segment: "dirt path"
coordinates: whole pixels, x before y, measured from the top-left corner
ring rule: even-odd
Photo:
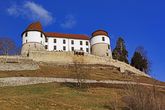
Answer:
[[[63,83],[67,82],[71,83],[75,83],[79,82],[75,79],[67,78],[58,78],[42,77],[9,77],[5,78],[0,78],[0,87],[11,86],[16,86],[27,85],[36,84],[45,83],[56,82]],[[99,81],[95,80],[85,80],[84,83],[92,83],[90,84],[94,83],[109,84],[121,84],[119,85],[123,84],[121,85],[132,84],[137,84],[136,82],[125,81],[109,80],[103,80]],[[141,85],[148,86],[153,86],[152,84],[142,83],[137,83]],[[157,87],[165,88],[165,86],[161,86],[157,85]]]

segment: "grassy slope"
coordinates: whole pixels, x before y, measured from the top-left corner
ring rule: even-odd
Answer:
[[[84,67],[85,69],[83,70],[87,70],[88,75],[88,79],[103,80],[118,80],[131,81],[135,81],[147,83],[151,83],[152,84],[156,82],[156,84],[164,85],[165,87],[165,83],[157,81],[153,79],[145,77],[140,76],[136,76],[127,72],[128,73],[120,73],[118,69],[114,67],[110,66],[100,65],[88,65]],[[73,73],[73,64],[72,66],[68,66],[52,64],[40,64],[40,68],[42,69],[31,71],[0,71],[0,77],[10,77],[14,76],[19,77],[19,76],[32,77],[36,76],[45,77],[58,77],[73,78],[74,74]]]
[[[16,110],[26,110],[24,109],[33,110],[56,110],[54,109],[61,110],[77,110],[81,109],[86,110],[92,110],[90,109],[97,110],[108,110],[110,101],[114,100],[115,95],[118,101],[121,98],[122,94],[121,89],[107,88],[103,88],[99,87],[95,88],[90,88],[87,90],[79,90],[62,85],[60,84],[50,83],[48,84],[44,84],[34,85],[15,87],[10,87],[0,88],[0,110],[12,110],[13,108]],[[121,101],[121,105],[119,106],[123,106]]]
[[[66,85],[54,83],[51,83],[47,84],[42,84],[25,86],[13,87],[8,87],[0,88],[0,110],[55,110],[108,110],[111,106],[112,102],[114,103],[116,100],[120,107],[124,107],[125,103],[121,100],[124,95],[125,92],[127,92],[126,89],[122,89],[121,87],[113,86],[112,85],[107,88],[105,87],[98,87],[100,86],[91,87],[85,90],[80,90],[66,86]],[[36,76],[59,77],[68,77],[72,78],[73,66],[59,66],[51,64],[52,65],[42,64],[40,65],[41,69],[40,70],[32,71],[16,71],[6,72],[0,71],[0,77],[17,76]],[[130,80],[151,83],[153,83],[155,80],[143,77],[136,77],[132,75],[128,75],[128,73],[122,74],[119,72],[117,68],[106,66],[95,65],[95,67],[91,65],[90,66],[88,64],[88,68],[89,67],[88,72],[90,75],[89,79],[105,80],[109,79],[114,80]],[[165,94],[164,88],[159,90],[164,94]],[[162,85],[165,85],[165,84],[161,82],[156,82]]]

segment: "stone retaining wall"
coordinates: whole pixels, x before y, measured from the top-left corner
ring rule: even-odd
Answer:
[[[74,53],[72,52],[54,52],[36,51],[32,51],[29,53],[29,57],[15,56],[0,56],[0,71],[12,71],[29,70],[35,70],[40,68],[36,62],[40,62],[53,63],[51,62],[58,64],[72,64],[76,61],[77,63],[77,61],[81,63],[88,64],[97,64],[110,65],[119,68],[121,72],[123,72],[128,71],[137,74],[135,75],[147,76],[145,77],[149,77],[151,76],[147,75],[144,73],[126,63],[111,59],[111,58],[106,57],[102,57],[96,56],[89,54],[85,54],[84,56],[78,55],[74,55]]]
[[[38,52],[34,51],[31,51],[29,54],[29,58],[35,60],[33,61],[42,62],[51,62],[59,64],[73,64],[75,60],[85,64],[98,64],[109,65],[114,66],[120,69],[121,72],[129,71],[135,73],[136,75],[147,76],[145,77],[150,77],[150,76],[146,74],[143,72],[142,72],[128,64],[126,64],[126,63],[115,60],[112,59],[107,57],[103,57],[95,56],[90,54],[86,54],[83,56],[78,55],[74,55],[74,53],[72,52],[51,52],[39,51],[41,52],[37,51]]]
[[[28,57],[14,56],[0,56],[0,71],[14,71],[29,70],[35,70],[39,69],[39,65],[31,59],[27,58]]]

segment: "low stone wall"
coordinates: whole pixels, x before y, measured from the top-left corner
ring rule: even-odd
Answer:
[[[121,72],[129,71],[136,74],[136,75],[147,76],[145,77],[150,77],[150,76],[146,74],[143,72],[142,72],[128,64],[126,64],[126,63],[115,60],[112,59],[107,57],[103,57],[95,56],[90,54],[86,54],[83,56],[78,55],[74,55],[74,53],[72,52],[51,52],[39,51],[41,52],[37,51],[38,52],[34,51],[31,51],[29,54],[29,58],[35,60],[33,61],[42,62],[51,62],[59,64],[73,64],[75,60],[85,64],[98,64],[109,65],[114,66],[120,69]]]
[[[68,64],[72,62],[73,61],[72,58],[73,57],[73,53],[65,52],[50,52],[46,51],[48,52],[42,51],[38,52],[32,51],[34,52],[29,52],[29,58],[35,60],[33,61],[44,62],[53,62],[61,64]]]
[[[39,65],[31,59],[27,58],[28,57],[14,56],[0,56],[0,71],[14,71],[29,70],[35,70],[39,69]]]
[[[117,61],[119,60],[113,60],[113,58],[110,62],[110,64],[121,69],[119,70],[122,72],[128,71],[131,72],[136,73],[136,75],[140,75],[148,77],[150,77],[150,76],[146,74],[143,72],[142,72],[134,67],[133,67],[130,65],[123,62]]]
[[[150,77],[150,76],[142,72],[126,63],[111,59],[111,58],[106,57],[102,57],[96,56],[89,54],[85,54],[84,56],[76,55],[75,56],[73,52],[54,52],[36,51],[32,51],[29,53],[29,57],[15,56],[0,56],[0,71],[12,71],[29,70],[35,70],[40,68],[36,62],[45,62],[50,63],[52,62],[58,64],[72,64],[76,61],[78,61],[85,64],[98,64],[109,65],[114,66],[120,69],[121,72],[129,71],[136,74],[136,75],[140,75],[148,77]]]

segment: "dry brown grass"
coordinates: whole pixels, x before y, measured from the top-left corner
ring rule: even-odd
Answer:
[[[103,65],[80,65],[84,67],[81,67],[88,70],[87,74],[88,73],[90,77],[87,79],[104,80],[114,80],[131,81],[135,81],[147,83],[153,84],[154,83],[165,86],[165,83],[159,81],[153,80],[155,79],[140,76],[136,76],[130,73],[126,72],[127,73],[122,73],[116,68],[111,66]],[[72,78],[74,77],[73,68],[74,70],[74,65],[60,65],[54,64],[42,63],[38,65],[40,65],[40,69],[39,70],[29,71],[0,71],[0,77],[10,77],[14,76],[19,77],[19,76],[30,77],[40,76],[41,77],[59,77],[68,78]]]
[[[0,88],[0,110],[13,110],[11,109],[18,110],[108,110],[109,108],[109,102],[113,100],[113,96],[118,94],[122,94],[120,89],[110,88],[104,88],[100,87],[94,88],[88,88],[88,90],[79,90],[62,85],[53,83],[48,83],[50,84],[44,84],[34,85],[15,87],[10,87]],[[119,95],[119,97],[117,98],[119,98],[123,95]],[[121,105],[119,106],[122,106],[122,102],[120,103]]]
[[[56,110],[126,110],[125,107],[128,106],[129,102],[123,101],[123,97],[128,96],[132,91],[128,90],[131,88],[125,89],[126,85],[102,85],[96,84],[98,85],[89,85],[90,87],[82,90],[78,89],[73,86],[69,86],[65,84],[50,83],[48,84],[42,84],[25,86],[15,87],[8,87],[0,88],[0,110]],[[134,81],[147,83],[154,84],[165,85],[165,83],[157,81],[153,79],[144,77],[135,76],[130,73],[120,73],[118,69],[114,67],[110,66],[102,65],[81,65],[82,68],[87,69],[90,75],[89,79],[102,80],[115,80]],[[17,76],[15,77],[23,76],[30,77],[28,76],[58,77],[73,78],[74,75],[73,72],[74,65],[67,65],[45,64],[40,64],[41,69],[33,71],[5,71],[7,72],[0,71],[0,77],[4,77]],[[158,88],[159,92],[165,96],[165,89]],[[142,88],[144,89],[140,89],[142,93],[146,88]]]
[[[125,93],[126,95],[127,96],[123,97],[123,101],[127,104],[127,108],[130,110],[165,110],[165,90],[164,93],[161,89],[157,88],[154,84],[153,87],[146,87],[138,85],[127,85]]]
[[[126,110],[126,108],[130,103],[129,101],[121,100],[126,96],[131,95],[133,89],[123,89],[124,87],[117,88],[115,87],[108,87],[110,88],[102,87],[92,87],[85,89],[78,89],[64,84],[56,83],[50,83],[46,84],[41,84],[24,86],[14,87],[8,87],[0,88],[0,110],[52,110]],[[145,90],[143,88],[141,92],[144,92],[145,95],[146,87]],[[161,92],[165,97],[165,92],[161,91]],[[139,91],[136,91],[135,94]]]

